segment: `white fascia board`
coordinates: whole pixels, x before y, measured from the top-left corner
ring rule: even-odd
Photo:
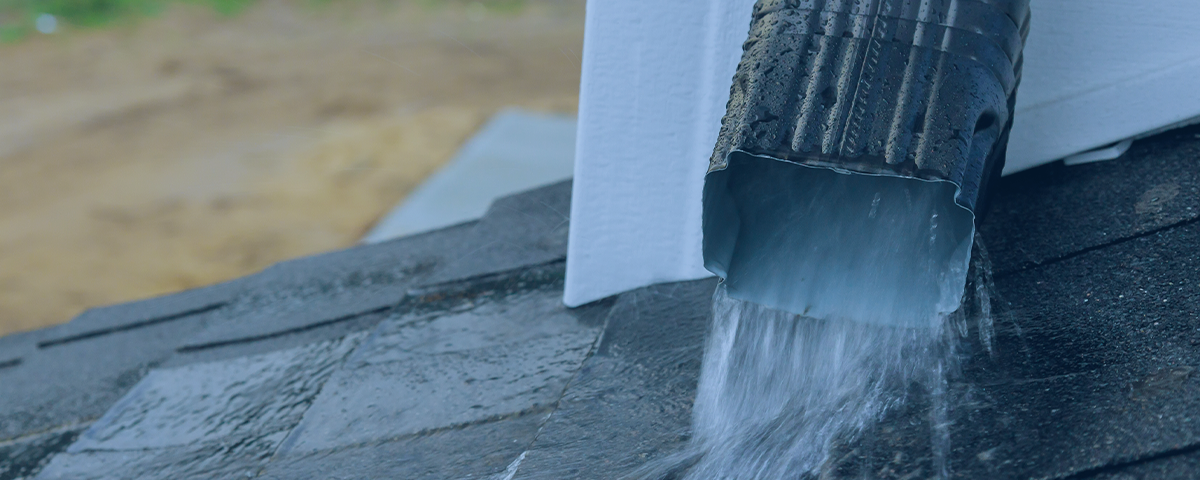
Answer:
[[[701,264],[701,190],[749,23],[754,0],[599,0],[588,3],[564,304],[575,306],[650,284],[711,277]],[[1200,27],[1200,3],[1193,0],[1033,0],[1032,19],[1005,173],[1011,173],[1186,122],[1200,116]]]

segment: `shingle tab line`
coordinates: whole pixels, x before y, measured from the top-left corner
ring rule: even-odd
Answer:
[[[38,342],[37,347],[41,349],[107,335],[136,329],[176,320],[217,310],[227,305],[227,301],[221,301],[177,313],[109,328],[100,329]]]
[[[183,345],[175,350],[180,353],[186,353],[232,345],[256,342],[280,337],[291,334],[304,332],[369,315],[387,312],[395,307],[390,305],[336,317],[331,319],[312,323],[297,327],[264,334],[206,343]]]

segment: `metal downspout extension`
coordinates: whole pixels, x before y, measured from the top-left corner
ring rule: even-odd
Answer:
[[[703,222],[705,267],[723,278],[731,296],[818,319],[841,319],[910,327],[928,326],[960,305],[976,222],[986,207],[989,185],[1002,171],[1029,20],[1028,0],[761,0],[754,6],[753,19],[704,187]]]

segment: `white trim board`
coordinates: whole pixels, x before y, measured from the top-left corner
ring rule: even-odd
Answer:
[[[701,188],[743,42],[747,36],[753,0],[608,0],[589,2],[586,24],[567,273],[564,302],[572,307],[649,284],[709,277],[701,262]],[[1005,173],[1011,173],[1178,124],[1200,115],[1200,3],[1193,0],[1032,0],[1033,15]]]

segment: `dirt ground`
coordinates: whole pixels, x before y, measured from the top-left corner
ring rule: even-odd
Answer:
[[[353,245],[381,216],[438,166],[491,114],[507,104],[545,111],[576,110],[583,26],[583,1],[528,1],[521,7],[489,12],[478,3],[361,3],[318,7],[306,1],[267,0],[235,18],[223,18],[200,8],[181,6],[137,25],[40,35],[0,49],[0,334],[65,322],[84,309],[196,287],[252,273],[280,260]]]

